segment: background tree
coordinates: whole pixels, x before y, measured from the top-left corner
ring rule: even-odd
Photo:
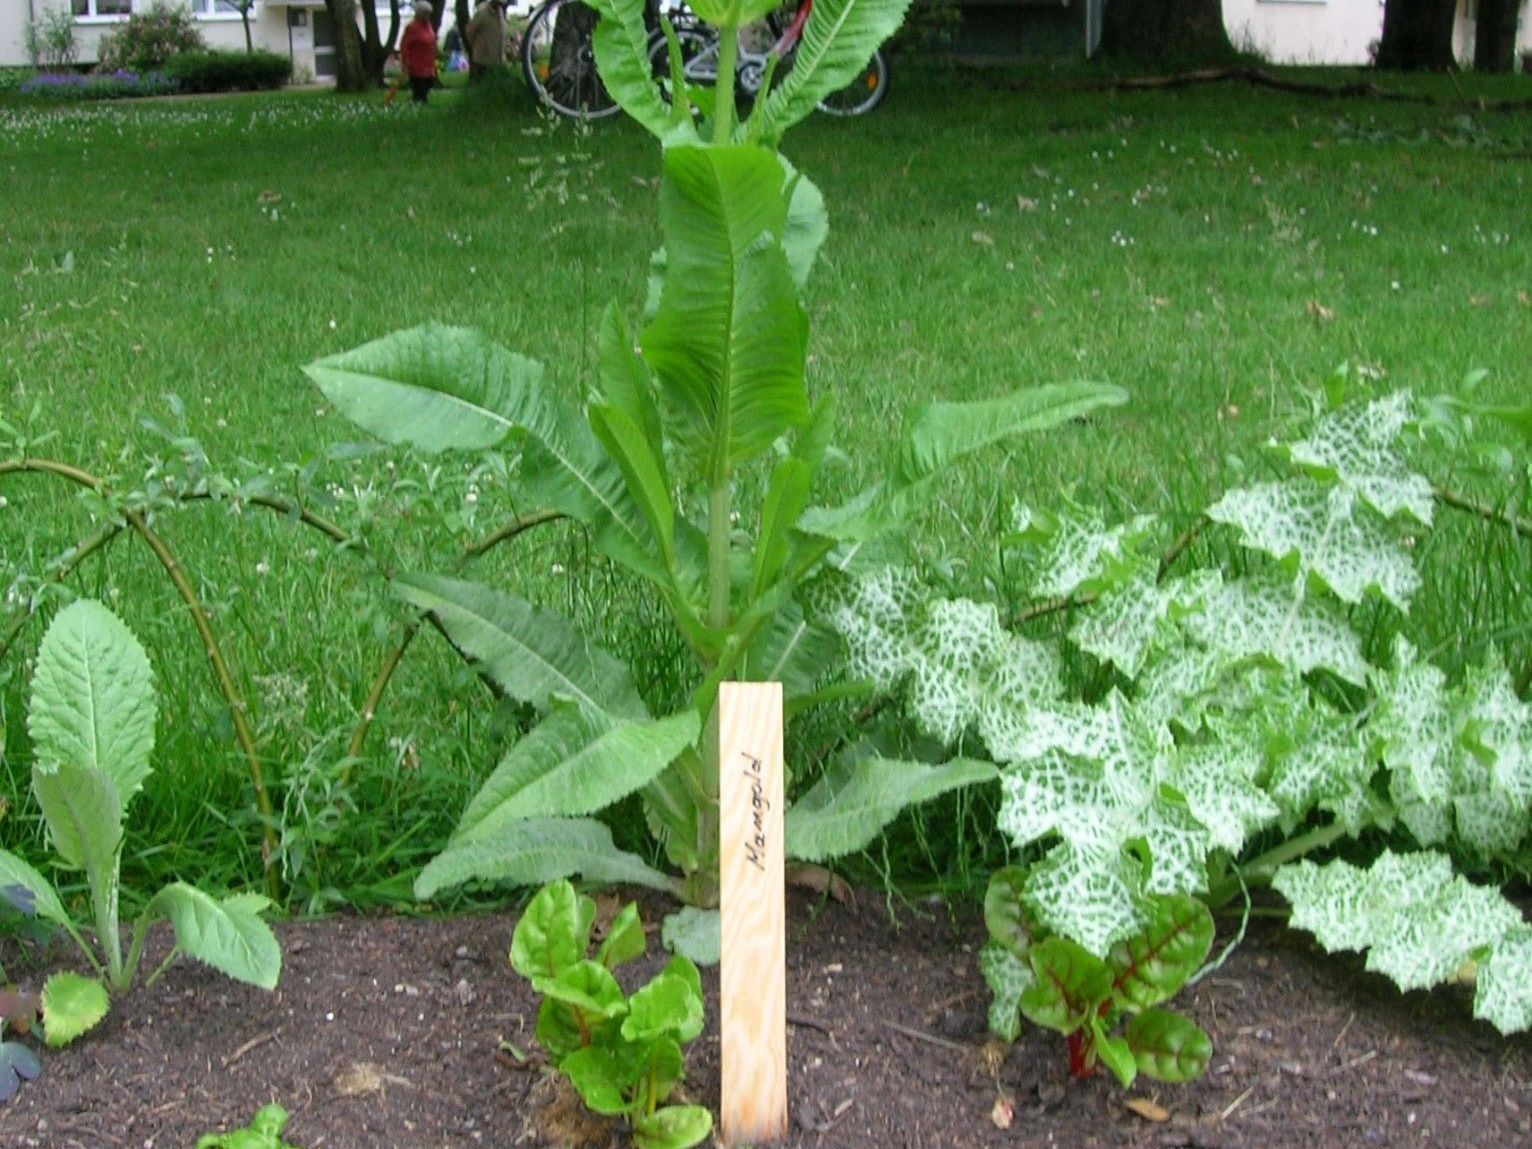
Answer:
[[[1475,71],[1508,73],[1514,71],[1518,12],[1523,6],[1522,0],[1478,0],[1473,62]]]
[[[247,53],[253,53],[253,41],[250,20],[250,15],[256,0],[219,0],[218,6],[230,10],[238,12],[241,18]]]
[[[401,20],[400,0],[389,0],[389,23],[386,37],[382,36],[375,5],[369,0],[361,5],[363,24],[361,46],[362,65],[371,84],[380,86],[383,82],[384,69],[388,58],[393,51],[398,39]],[[432,24],[439,30],[444,5],[439,0],[433,10]]]
[[[1157,65],[1220,62],[1228,60],[1235,55],[1224,24],[1221,0],[1108,0],[1104,8],[1101,53],[1108,58],[1153,63]]]
[[[1386,0],[1382,33],[1375,65],[1384,70],[1446,71],[1456,67],[1452,41],[1457,0]],[[1509,0],[1514,8],[1517,0]]]
[[[357,0],[324,0],[335,38],[336,60],[336,90],[342,92],[359,92],[365,90],[371,82],[363,62],[361,35],[358,30],[356,18]]]

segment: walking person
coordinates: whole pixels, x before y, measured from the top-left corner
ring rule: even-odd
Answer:
[[[464,37],[468,49],[470,82],[478,82],[502,72],[506,62],[507,38],[505,15],[505,0],[482,0],[466,27]]]
[[[403,72],[408,79],[414,103],[426,104],[431,88],[436,84],[437,66],[437,37],[432,23],[433,7],[427,0],[417,0],[412,20],[406,25],[397,50]]]

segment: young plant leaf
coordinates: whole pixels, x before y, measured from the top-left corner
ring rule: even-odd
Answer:
[[[0,849],[0,886],[23,888],[30,898],[36,915],[73,930],[73,922],[51,883],[29,864],[10,852]]]
[[[45,772],[62,762],[86,770],[99,770],[112,782],[123,805],[138,791],[151,769],[155,717],[152,673],[146,653],[132,632],[103,604],[83,599],[63,608],[50,625],[39,650],[32,684],[28,730],[35,744],[38,767]]]
[[[47,1045],[51,1048],[62,1048],[97,1025],[109,1012],[110,1000],[106,987],[100,982],[69,971],[61,971],[50,976],[44,984],[41,999]]]
[[[583,959],[551,976],[532,979],[532,987],[547,999],[556,1001],[572,1009],[580,1017],[582,1033],[600,1023],[623,1017],[629,1008],[621,988],[609,970],[594,961]]]
[[[617,914],[599,948],[596,960],[609,970],[642,957],[646,951],[647,945],[645,930],[639,916],[637,904],[630,902]]]
[[[645,1043],[667,1035],[682,1044],[689,1042],[701,1033],[704,1023],[703,1001],[692,980],[671,968],[634,992],[629,1001],[629,1012],[622,1025],[622,1036],[630,1042]],[[675,958],[672,967],[678,962],[690,963],[684,958]]]
[[[666,916],[662,925],[662,941],[666,948],[700,966],[717,966],[721,959],[721,919],[718,909],[705,910],[692,906],[684,906],[679,910]]]
[[[1201,1075],[1206,1069],[1212,1054],[1212,1043],[1207,1034],[1188,1018],[1167,1010],[1152,1009],[1132,1015],[1122,1036],[1139,1072],[1153,1079],[1174,1083],[1189,1081]]]
[[[513,969],[528,980],[552,978],[583,959],[588,947],[596,912],[595,900],[577,892],[569,881],[554,881],[539,890],[522,914],[514,931],[510,959]]]
[[[1099,1005],[1109,997],[1112,987],[1112,974],[1105,962],[1068,938],[1052,937],[1032,946],[1028,956],[1036,981],[1021,994],[1021,1012],[1035,1024],[1069,1035],[1087,1025],[1097,1014]]]
[[[689,1149],[705,1140],[712,1131],[712,1114],[701,1106],[666,1106],[632,1122],[632,1138],[637,1149]]]
[[[1130,1088],[1139,1070],[1129,1042],[1123,1037],[1110,1034],[1104,1020],[1099,1015],[1092,1019],[1088,1032],[1090,1036],[1087,1042],[1087,1057],[1107,1067],[1117,1078],[1124,1088]]]
[[[558,1062],[559,1071],[567,1076],[585,1104],[594,1112],[609,1116],[624,1116],[630,1107],[623,1090],[632,1084],[624,1058],[614,1049],[598,1046],[586,1046],[573,1051]]]
[[[1019,960],[1024,960],[1033,940],[1034,932],[1028,918],[1024,901],[1027,873],[1022,866],[1008,866],[996,871],[991,877],[986,889],[983,907],[985,924],[991,941],[1002,947]]]
[[[104,771],[59,763],[51,769],[33,765],[33,789],[43,813],[55,851],[67,866],[85,871],[94,890],[107,891],[116,874],[119,850],[123,837],[122,804],[117,787]]]
[[[1135,1011],[1146,1010],[1175,996],[1206,959],[1214,937],[1214,925],[1211,913],[1203,902],[1191,896],[1167,896],[1151,899],[1149,922],[1144,929],[1114,945],[1106,960],[1113,973],[1115,997],[1120,1005]]]
[[[855,852],[867,846],[903,809],[962,787],[992,780],[999,775],[994,764],[975,759],[958,759],[939,765],[867,756],[847,766],[832,769],[793,805],[786,816],[786,856],[805,861],[819,861]]]
[[[596,65],[603,85],[611,96],[637,122],[656,137],[665,138],[677,122],[674,109],[663,100],[654,81],[649,59],[650,28],[645,18],[646,7],[640,4],[622,3],[617,0],[590,0],[590,5],[601,15],[593,36]]]
[[[280,946],[269,925],[258,916],[248,896],[236,896],[220,901],[187,883],[179,882],[164,887],[149,903],[144,912],[144,919],[169,918],[179,949],[232,978],[269,990],[274,989],[280,977],[282,958]]]

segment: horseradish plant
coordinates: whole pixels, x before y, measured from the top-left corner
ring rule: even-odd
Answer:
[[[536,1023],[536,1037],[585,1102],[596,1113],[626,1119],[638,1149],[686,1149],[706,1139],[713,1128],[710,1112],[702,1106],[667,1103],[684,1075],[684,1046],[699,1036],[704,1026],[704,1005],[699,971],[687,957],[676,956],[650,981],[627,996],[612,971],[645,955],[646,935],[634,902],[616,914],[594,954],[590,951],[597,904],[564,880],[545,886],[530,902],[513,932],[511,966],[542,996]]]
[[[824,588],[825,610],[845,639],[853,671],[892,689],[903,683],[918,725],[951,744],[981,742],[1001,771],[1000,829],[1032,858],[1015,890],[1020,909],[1044,937],[1066,938],[1100,958],[1153,925],[1159,899],[1195,894],[1219,905],[1248,884],[1271,884],[1292,902],[1294,920],[1328,946],[1369,950],[1368,963],[1407,989],[1442,982],[1468,966],[1476,972],[1475,1012],[1508,1033],[1532,1025],[1532,928],[1499,892],[1454,876],[1449,856],[1500,859],[1525,849],[1532,821],[1532,713],[1495,653],[1453,685],[1402,635],[1384,666],[1370,662],[1353,621],[1364,603],[1405,611],[1420,582],[1411,547],[1433,522],[1433,487],[1403,453],[1419,423],[1409,395],[1343,402],[1339,385],[1305,438],[1272,448],[1281,477],[1226,492],[1205,514],[1251,553],[1243,575],[1208,567],[1175,574],[1151,548],[1155,523],[1145,517],[1110,527],[1086,511],[1054,516],[1018,506],[1011,545],[1023,551],[1033,597],[1076,604],[1067,640],[1102,668],[1095,697],[1068,696],[1058,648],[1007,630],[993,605],[929,596],[907,572],[889,569]],[[1299,859],[1369,829],[1409,836],[1418,852],[1380,855],[1368,866]],[[985,970],[1013,1004],[1035,975],[1022,942],[990,951]],[[1277,845],[1250,857],[1256,839]]]
[[[134,925],[130,947],[124,956],[119,928],[120,864],[127,806],[150,773],[155,721],[155,698],[149,659],[131,631],[103,604],[83,599],[61,610],[52,621],[37,653],[27,726],[36,753],[31,782],[60,869],[82,871],[92,912],[97,949],[88,943],[52,882],[16,855],[0,849],[0,889],[22,889],[31,912],[60,926],[77,944],[98,976],[94,979],[66,970],[51,975],[43,987],[41,1005],[48,1045],[64,1045],[97,1024],[109,1009],[109,995],[129,989],[140,963],[149,924],[168,918],[177,942],[166,962],[182,951],[234,978],[269,989],[277,984],[282,960],[277,940],[260,916],[269,901],[260,895],[238,894],[218,899],[185,882],[172,882],[148,900]]]
[[[846,565],[864,543],[899,530],[931,477],[954,459],[1017,433],[1042,430],[1124,398],[1116,388],[1083,383],[1040,387],[982,403],[928,405],[906,421],[897,465],[884,481],[837,508],[811,505],[831,444],[835,410],[828,395],[813,402],[805,375],[808,321],[799,296],[828,230],[823,197],[775,148],[784,131],[850,78],[898,24],[909,0],[822,0],[814,6],[792,71],[738,123],[731,90],[692,90],[674,67],[664,95],[650,73],[641,0],[598,0],[597,57],[611,95],[663,143],[659,215],[663,240],[648,313],[636,341],[615,306],[600,322],[595,386],[580,404],[564,399],[536,363],[468,330],[431,326],[405,331],[314,363],[306,370],[336,408],[376,437],[430,451],[515,454],[517,501],[548,507],[585,526],[596,552],[653,589],[695,658],[689,701],[675,714],[651,715],[632,671],[560,616],[502,589],[427,573],[401,574],[392,584],[510,697],[534,707],[540,720],[505,756],[466,810],[450,842],[417,878],[420,898],[473,878],[537,884],[568,874],[666,888],[699,907],[717,904],[718,836],[715,699],[722,680],[779,680],[792,708],[810,704],[826,678],[827,635],[804,610],[800,589],[827,565]],[[991,763],[958,760],[942,767],[871,757],[808,790],[787,817],[787,851],[812,861],[861,848],[904,806],[996,774]],[[636,792],[674,874],[617,848],[597,814]],[[706,0],[692,8],[719,29],[726,76],[738,26],[765,15],[775,0]]]

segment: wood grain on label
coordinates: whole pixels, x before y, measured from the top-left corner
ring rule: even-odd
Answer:
[[[763,1144],[785,1136],[787,1117],[783,824],[782,695],[780,683],[724,683],[719,692],[719,734],[722,945],[720,975],[721,1082],[721,1131],[726,1145]]]

